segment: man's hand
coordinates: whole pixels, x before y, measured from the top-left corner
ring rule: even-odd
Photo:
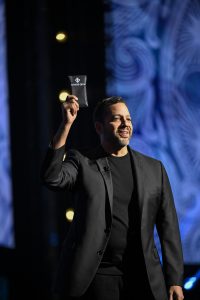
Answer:
[[[62,103],[62,122],[52,141],[52,148],[57,149],[65,145],[70,129],[73,123],[77,116],[77,113],[79,109],[78,99],[76,96],[72,95],[68,95],[66,101]]]
[[[78,110],[79,110],[78,98],[74,95],[68,95],[65,102],[62,103],[62,110],[63,122],[64,124],[62,125],[71,125],[74,121],[76,119]]]
[[[184,298],[183,291],[181,286],[170,286],[169,293],[169,300],[183,300]]]

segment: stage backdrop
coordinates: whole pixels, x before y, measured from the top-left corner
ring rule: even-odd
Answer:
[[[163,1],[127,0],[111,0],[106,2],[105,24],[106,44],[107,96],[116,95],[123,96],[127,101],[133,119],[134,129],[134,135],[131,141],[132,147],[163,162],[169,175],[179,219],[183,246],[185,263],[200,263],[200,135],[200,1],[190,0],[167,0]]]
[[[5,18],[5,12],[4,1],[0,0],[0,247],[6,247],[11,248],[14,246],[13,223],[12,198],[11,170],[10,146],[9,125],[9,114],[8,99],[7,82],[7,78],[6,49],[6,41]]]

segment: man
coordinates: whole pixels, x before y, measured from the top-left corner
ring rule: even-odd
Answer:
[[[77,96],[69,95],[66,102],[62,104],[62,111],[63,117],[61,125],[53,139],[52,143],[48,150],[42,171],[44,183],[51,189],[68,189],[73,192],[75,211],[74,219],[64,242],[57,277],[55,289],[66,299],[70,299],[119,300],[135,299],[162,300],[183,299],[182,283],[183,275],[183,260],[181,242],[177,217],[169,181],[164,167],[161,162],[133,150],[128,146],[133,130],[130,114],[125,101],[120,97],[110,97],[98,103],[94,111],[94,124],[100,139],[100,147],[94,150],[85,151],[69,150],[64,159],[66,141],[72,125],[76,118],[79,108]],[[155,225],[159,236],[162,250],[162,265],[154,241],[154,229]]]

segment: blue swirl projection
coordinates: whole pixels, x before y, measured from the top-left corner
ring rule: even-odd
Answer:
[[[173,191],[180,224],[185,263],[200,263],[200,135],[200,9],[200,2],[196,0],[168,0],[164,1],[138,0],[112,0],[106,1],[107,7],[105,14],[106,56],[107,80],[107,95],[121,95],[126,99],[134,121],[134,135],[130,145],[137,150],[163,161],[169,176]]]
[[[12,198],[11,170],[10,146],[9,133],[8,110],[8,98],[7,87],[6,64],[6,48],[5,31],[4,4],[2,0],[0,0],[0,246],[12,248],[14,246],[13,223]]]

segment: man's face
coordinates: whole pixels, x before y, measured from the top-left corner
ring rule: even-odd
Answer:
[[[101,142],[109,144],[115,147],[120,148],[128,145],[131,137],[132,135],[133,128],[131,120],[130,114],[127,107],[124,103],[116,103],[107,108],[107,110],[103,123],[100,124],[100,129],[98,133],[100,134]]]

